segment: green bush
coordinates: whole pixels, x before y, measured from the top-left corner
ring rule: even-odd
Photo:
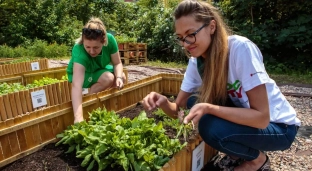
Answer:
[[[277,67],[285,71],[290,69],[303,71],[312,69],[312,59],[311,61],[312,47],[312,1],[298,1],[286,0],[282,1],[278,0],[265,0],[261,1],[253,0],[248,1],[242,0],[222,0],[219,5],[230,27],[237,33],[247,37],[257,44],[264,56],[266,61],[270,64],[282,63],[285,67]]]
[[[6,58],[7,57],[15,58],[16,57],[44,57],[48,58],[65,57],[70,56],[70,54],[69,47],[63,44],[61,45],[55,43],[51,44],[49,44],[45,41],[39,40],[38,39],[33,42],[28,42],[24,44],[22,45],[24,46],[18,46],[14,48],[9,46],[5,45],[0,46],[0,58],[2,57]]]

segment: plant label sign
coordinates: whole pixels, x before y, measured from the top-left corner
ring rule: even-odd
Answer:
[[[42,90],[31,92],[31,95],[33,108],[41,107],[42,106],[47,105],[47,103],[45,91],[43,88]]]
[[[39,70],[40,69],[39,64],[39,62],[32,62],[31,65],[32,70]]]
[[[88,94],[89,92],[88,93],[88,88],[82,88],[82,94],[85,95],[83,94]]]
[[[204,158],[205,148],[205,144],[203,140],[193,151],[192,154],[192,171],[199,171],[203,168],[204,164]]]

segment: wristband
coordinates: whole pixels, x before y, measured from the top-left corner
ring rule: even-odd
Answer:
[[[116,79],[119,78],[122,80],[124,79],[122,77],[118,77],[117,75]]]

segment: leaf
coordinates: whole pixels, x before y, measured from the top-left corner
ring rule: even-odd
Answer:
[[[81,164],[82,167],[88,166],[87,165],[89,162],[92,156],[92,154],[88,154],[88,156],[87,154]]]
[[[93,170],[92,169],[94,166],[95,159],[94,161],[93,159],[92,161],[87,168],[87,171]]]
[[[76,147],[76,145],[71,145],[67,151],[64,153],[70,153],[74,151]]]

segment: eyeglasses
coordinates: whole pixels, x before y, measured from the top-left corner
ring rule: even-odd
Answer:
[[[100,37],[101,36],[103,36],[103,31],[98,29],[83,28],[82,30],[83,36],[84,34],[87,38],[88,39],[96,39]]]
[[[194,44],[196,41],[196,34],[201,30],[208,25],[210,24],[206,23],[197,30],[195,32],[188,35],[183,38],[181,38],[177,37],[176,39],[176,43],[180,45],[181,46],[185,45],[184,44],[184,42],[188,44]]]

